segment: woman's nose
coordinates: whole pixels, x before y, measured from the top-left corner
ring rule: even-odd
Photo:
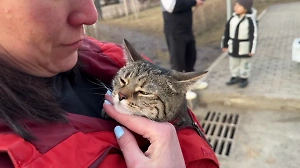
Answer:
[[[72,6],[72,11],[68,18],[69,25],[70,24],[74,26],[89,25],[90,25],[94,24],[97,20],[98,18],[98,14],[94,4],[94,1],[92,0],[70,0],[70,6]]]

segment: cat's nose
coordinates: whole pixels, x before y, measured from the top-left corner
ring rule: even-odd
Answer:
[[[121,101],[128,98],[126,95],[120,92],[118,93],[119,99],[119,101]]]

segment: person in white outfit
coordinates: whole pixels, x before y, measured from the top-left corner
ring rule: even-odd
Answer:
[[[230,80],[225,84],[230,85],[239,83],[239,85],[242,89],[248,85],[248,78],[250,77],[251,67],[251,57],[255,54],[257,43],[257,31],[256,14],[256,10],[252,8],[253,2],[252,0],[237,0],[234,8],[234,12],[232,17],[227,21],[225,31],[222,40],[222,47],[224,52],[228,52],[230,56],[229,61],[231,76]]]

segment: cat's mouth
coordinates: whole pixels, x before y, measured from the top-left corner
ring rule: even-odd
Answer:
[[[126,100],[119,101],[119,100],[118,96],[113,96],[113,105],[118,112],[125,114],[140,116],[146,117],[148,118],[152,118],[148,116],[139,111],[135,111],[135,110],[130,108],[128,105],[129,102]]]
[[[128,102],[125,100],[119,101],[118,97],[114,96],[113,97],[113,105],[117,111],[124,114],[128,114],[133,115],[133,114],[128,108],[126,104]]]

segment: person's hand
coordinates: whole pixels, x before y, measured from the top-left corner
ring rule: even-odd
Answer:
[[[223,50],[222,48],[223,52],[228,52],[228,48],[223,48]]]
[[[204,4],[204,1],[202,0],[196,0],[196,7],[200,6]]]
[[[248,53],[250,54],[248,55],[252,57],[253,55],[253,53]]]
[[[133,168],[138,167],[154,168],[159,167],[185,168],[185,164],[183,156],[175,129],[173,125],[169,123],[161,123],[153,121],[143,117],[135,116],[121,113],[115,110],[115,108],[108,102],[112,102],[111,96],[106,95],[106,102],[103,107],[108,115],[113,118],[120,123],[128,128],[117,126],[115,130],[116,137],[120,147],[125,159],[127,167]],[[138,146],[137,142],[133,135],[128,129],[141,135],[149,140],[151,144],[148,149],[144,154]]]

